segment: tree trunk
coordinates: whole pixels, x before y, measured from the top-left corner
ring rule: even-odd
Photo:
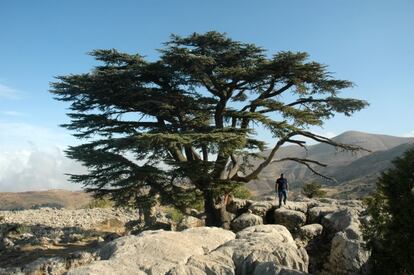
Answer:
[[[217,201],[214,197],[211,191],[205,189],[204,194],[204,207],[206,215],[206,226],[214,226],[221,227],[225,229],[230,229],[230,224],[231,218],[230,214],[226,209],[227,196],[224,196]]]

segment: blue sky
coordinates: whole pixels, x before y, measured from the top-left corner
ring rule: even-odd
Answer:
[[[55,101],[48,92],[49,84],[55,76],[89,71],[96,62],[85,53],[97,48],[114,48],[127,52],[144,54],[150,59],[157,59],[156,49],[161,47],[171,33],[183,35],[214,30],[225,32],[234,39],[259,45],[273,53],[282,50],[307,51],[312,59],[328,65],[335,77],[353,81],[357,86],[343,95],[368,100],[371,106],[349,118],[339,116],[327,122],[323,129],[314,129],[318,132],[331,136],[350,130],[405,136],[414,136],[414,125],[411,120],[414,116],[414,15],[414,1],[408,0],[387,1],[383,0],[333,0],[245,1],[241,0],[213,1],[84,1],[76,0],[56,1],[2,0],[0,4],[0,148],[0,163],[0,191],[63,187],[70,186],[61,175],[63,169],[81,169],[64,158],[61,150],[75,141],[66,130],[56,126],[66,121],[65,104]],[[23,175],[28,164],[34,174],[41,162],[30,160],[34,153],[45,155],[50,162],[46,168],[55,160],[56,172],[48,185],[21,183],[15,179]]]

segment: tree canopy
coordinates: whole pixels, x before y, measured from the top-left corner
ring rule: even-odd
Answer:
[[[364,227],[364,235],[368,246],[372,253],[370,260],[372,265],[372,274],[414,274],[414,225],[413,221],[414,213],[414,149],[410,149],[402,156],[393,161],[394,167],[383,174],[377,182],[377,190],[373,197],[368,199],[368,213],[372,218]]]
[[[340,91],[353,86],[350,81],[335,79],[323,64],[309,60],[306,52],[278,52],[270,57],[264,49],[253,44],[236,41],[219,32],[208,32],[203,34],[194,33],[186,37],[173,35],[159,52],[159,60],[151,61],[138,54],[122,53],[116,50],[95,50],[90,53],[100,64],[87,73],[61,76],[52,85],[51,91],[57,100],[70,102],[69,123],[62,126],[74,131],[74,135],[85,142],[80,145],[70,147],[67,152],[70,157],[80,161],[88,168],[88,174],[71,176],[71,180],[84,184],[88,190],[98,195],[111,194],[118,202],[135,200],[138,204],[151,203],[156,195],[163,201],[182,207],[189,201],[204,200],[208,224],[217,224],[222,198],[236,186],[256,178],[266,166],[275,161],[297,161],[317,173],[315,166],[326,164],[307,158],[277,158],[277,151],[282,145],[291,143],[306,147],[305,143],[298,138],[305,137],[346,150],[360,150],[358,146],[342,144],[309,131],[309,126],[321,126],[338,112],[349,116],[368,105],[364,100],[339,97]],[[276,144],[257,167],[249,167],[247,160],[264,150],[266,145],[255,128],[270,130]]]

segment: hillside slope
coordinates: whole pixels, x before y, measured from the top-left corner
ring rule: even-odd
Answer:
[[[287,146],[282,148],[277,154],[275,159],[287,157],[297,157],[313,159],[323,163],[328,164],[328,167],[314,167],[319,171],[328,176],[336,179],[338,182],[326,181],[315,175],[304,166],[292,161],[288,161],[281,163],[273,163],[264,170],[258,179],[247,184],[247,187],[253,191],[259,197],[267,194],[273,191],[275,179],[283,172],[291,184],[291,188],[298,189],[305,183],[313,181],[318,181],[322,183],[326,186],[334,187],[344,185],[348,182],[353,182],[354,184],[358,182],[367,184],[372,186],[380,173],[389,167],[392,160],[414,144],[414,138],[407,138],[384,135],[371,134],[354,131],[348,131],[332,139],[341,143],[358,145],[371,151],[371,152],[362,151],[356,153],[342,152],[327,144],[317,144],[310,146],[308,152],[298,146]],[[256,165],[261,161],[255,160],[253,161]],[[267,155],[268,151],[263,153]]]
[[[0,192],[0,210],[12,210],[27,209],[39,207],[46,206],[61,208],[76,209],[84,207],[91,201],[91,196],[85,192],[79,191],[71,191],[58,189],[56,190],[41,191],[21,192]]]

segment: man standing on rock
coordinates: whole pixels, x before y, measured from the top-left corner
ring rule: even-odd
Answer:
[[[288,191],[288,183],[286,178],[284,178],[284,174],[282,173],[278,179],[276,181],[275,187],[275,191],[277,191],[279,199],[279,209],[282,205],[282,198],[283,196],[283,201],[286,206],[287,195]]]

